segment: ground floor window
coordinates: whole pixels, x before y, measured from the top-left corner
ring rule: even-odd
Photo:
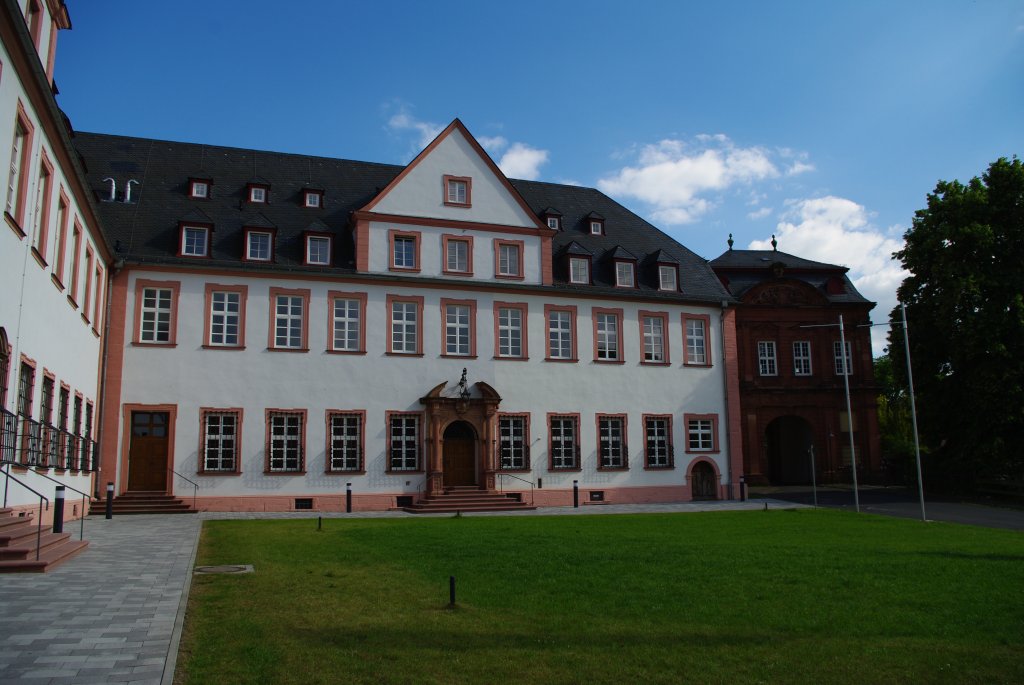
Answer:
[[[241,420],[241,412],[237,410],[209,410],[203,412],[202,418],[203,430],[202,459],[202,472],[236,472],[238,464],[239,431]]]
[[[275,411],[268,411],[268,438],[267,442],[268,468],[269,472],[302,472],[304,463],[304,446],[305,412]]]
[[[671,416],[646,416],[644,420],[645,430],[645,455],[647,468],[670,468],[673,464],[673,449],[671,437]]]
[[[362,438],[363,418],[362,413],[348,412],[331,412],[328,416],[329,441],[328,446],[329,471],[362,471],[363,453],[363,442]]]
[[[419,470],[421,414],[392,414],[389,418],[389,442],[388,446],[389,464],[389,469],[393,471],[414,471]]]
[[[504,470],[527,470],[529,466],[528,415],[500,415],[498,422],[499,444],[499,458],[500,468]]]
[[[614,416],[598,415],[599,469],[623,469],[628,467],[625,428],[626,421],[625,416],[618,415]]]
[[[686,416],[687,436],[687,452],[708,452],[717,451],[717,417],[710,415]]]
[[[551,415],[549,418],[550,466],[552,470],[564,469],[569,470],[578,469],[580,461],[579,454],[578,425],[578,417],[573,415]]]

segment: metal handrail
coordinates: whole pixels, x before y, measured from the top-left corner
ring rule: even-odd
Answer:
[[[39,514],[37,518],[37,540],[36,559],[38,562],[40,555],[42,522],[43,502],[45,502],[47,511],[49,507],[49,499],[40,493],[10,474],[10,464],[7,462],[7,470],[3,472],[6,478],[5,482],[4,501],[4,507],[6,507],[7,501],[7,492],[9,480],[12,480],[26,489],[40,497]]]
[[[193,509],[197,509],[197,493],[199,484],[173,469],[172,467],[168,467],[168,471],[174,474],[190,483],[194,485]]]
[[[535,482],[520,477],[509,473],[497,472],[496,475],[500,477],[510,477],[528,484],[531,486],[531,494],[530,505],[534,506],[534,492]],[[503,493],[503,481],[499,481],[499,488]]]
[[[46,474],[37,471],[36,475],[45,478],[79,494],[83,495],[83,506],[80,521],[80,540],[84,540],[84,522],[86,513],[85,508],[86,499],[91,497],[90,495],[84,492],[66,484]]]

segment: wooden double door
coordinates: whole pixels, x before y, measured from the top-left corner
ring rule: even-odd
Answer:
[[[169,429],[169,413],[163,412],[132,411],[131,416],[131,434],[130,439],[127,489],[131,491],[167,491]]]

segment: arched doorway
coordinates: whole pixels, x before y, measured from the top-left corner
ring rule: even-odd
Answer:
[[[811,425],[803,418],[791,415],[777,418],[770,422],[765,431],[768,462],[768,477],[772,485],[804,485],[812,482],[810,449],[813,443],[813,435]]]
[[[467,421],[457,420],[448,425],[443,434],[443,460],[444,482],[445,487],[460,486],[473,486],[477,484],[476,444],[477,440],[476,431]]]
[[[700,461],[693,465],[691,472],[691,495],[693,500],[703,500],[716,499],[717,479],[714,468],[707,461]]]

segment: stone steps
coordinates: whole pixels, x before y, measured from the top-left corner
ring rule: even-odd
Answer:
[[[70,533],[53,533],[51,528],[43,528],[41,535],[36,520],[32,515],[16,516],[11,509],[0,509],[0,573],[37,572],[44,572],[71,558],[85,549],[88,545],[88,541],[72,540]],[[37,560],[37,541],[39,547]]]
[[[438,494],[426,495],[410,507],[403,507],[403,511],[410,513],[447,513],[470,512],[515,511],[528,511],[536,508],[508,495],[491,490],[484,490],[470,486],[447,487],[444,493]]]
[[[130,491],[122,495],[115,497],[112,503],[112,515],[161,514],[191,514],[197,511],[180,499],[162,492]]]

